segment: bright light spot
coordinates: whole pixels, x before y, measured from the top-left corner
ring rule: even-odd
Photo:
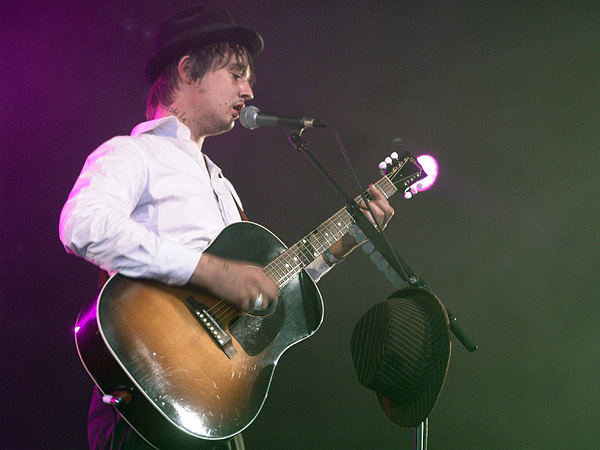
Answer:
[[[80,329],[79,325],[78,327],[77,325],[74,329],[74,333],[77,333]]]
[[[437,178],[439,170],[437,162],[435,158],[429,155],[422,155],[418,157],[417,156],[417,160],[424,170],[427,175],[424,179],[420,180],[416,183],[418,191],[424,191],[430,188],[435,182]]]

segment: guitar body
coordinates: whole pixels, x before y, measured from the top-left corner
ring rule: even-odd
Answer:
[[[250,222],[239,222],[226,227],[205,251],[224,258],[249,261],[259,266],[279,284],[280,296],[276,305],[259,314],[247,314],[201,290],[168,286],[156,282],[131,279],[118,274],[109,279],[98,296],[82,310],[77,320],[75,338],[77,348],[84,366],[103,394],[126,393],[127,400],[115,405],[125,420],[149,443],[157,449],[208,450],[222,444],[249,426],[258,415],[267,396],[276,363],[287,348],[315,333],[323,320],[323,304],[318,288],[303,269],[348,231],[354,219],[345,207],[288,249],[279,239],[265,228]],[[412,195],[417,192],[414,183],[427,176],[415,158],[407,152],[399,158],[394,152],[380,168],[385,176],[375,184],[388,198],[400,189]],[[355,199],[372,198],[372,194],[367,191]]]
[[[83,364],[104,395],[123,390],[131,393],[131,402],[116,407],[124,418],[145,440],[159,449],[210,449],[232,437],[250,425],[259,413],[267,396],[276,363],[286,349],[316,332],[323,320],[323,306],[321,296],[315,284],[302,270],[294,279],[281,288],[277,306],[265,315],[246,314],[200,290],[167,286],[156,282],[131,279],[118,274],[109,280],[96,299],[83,309],[77,320],[76,345]],[[264,267],[287,249],[280,240],[265,228],[251,222],[239,222],[226,227],[205,251],[226,258],[249,261]],[[216,331],[210,328],[212,319],[231,338],[229,348],[221,345]],[[210,316],[208,325],[202,322],[205,310]]]

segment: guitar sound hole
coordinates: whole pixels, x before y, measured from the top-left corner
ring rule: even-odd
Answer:
[[[253,310],[248,313],[248,314],[253,316],[262,317],[267,316],[273,313],[276,309],[280,302],[279,299],[274,303],[270,304],[268,308],[260,310]]]
[[[269,345],[277,336],[283,325],[285,317],[285,304],[282,300],[263,311],[260,311],[261,315],[259,315],[255,312],[239,316],[232,320],[229,326],[229,333],[235,338],[246,353],[251,356],[256,356],[266,349]]]

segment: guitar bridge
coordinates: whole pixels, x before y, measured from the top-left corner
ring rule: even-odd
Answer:
[[[213,339],[229,359],[233,358],[237,353],[233,345],[230,334],[223,328],[219,322],[205,305],[196,300],[193,296],[189,296],[184,301],[184,303],[200,324],[205,328],[207,332]]]

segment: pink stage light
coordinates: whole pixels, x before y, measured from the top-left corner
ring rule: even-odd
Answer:
[[[429,155],[422,155],[417,157],[417,160],[427,174],[425,178],[421,180],[416,183],[417,189],[419,192],[424,191],[430,188],[435,182],[437,178],[439,171],[439,167],[437,162],[435,158]]]

